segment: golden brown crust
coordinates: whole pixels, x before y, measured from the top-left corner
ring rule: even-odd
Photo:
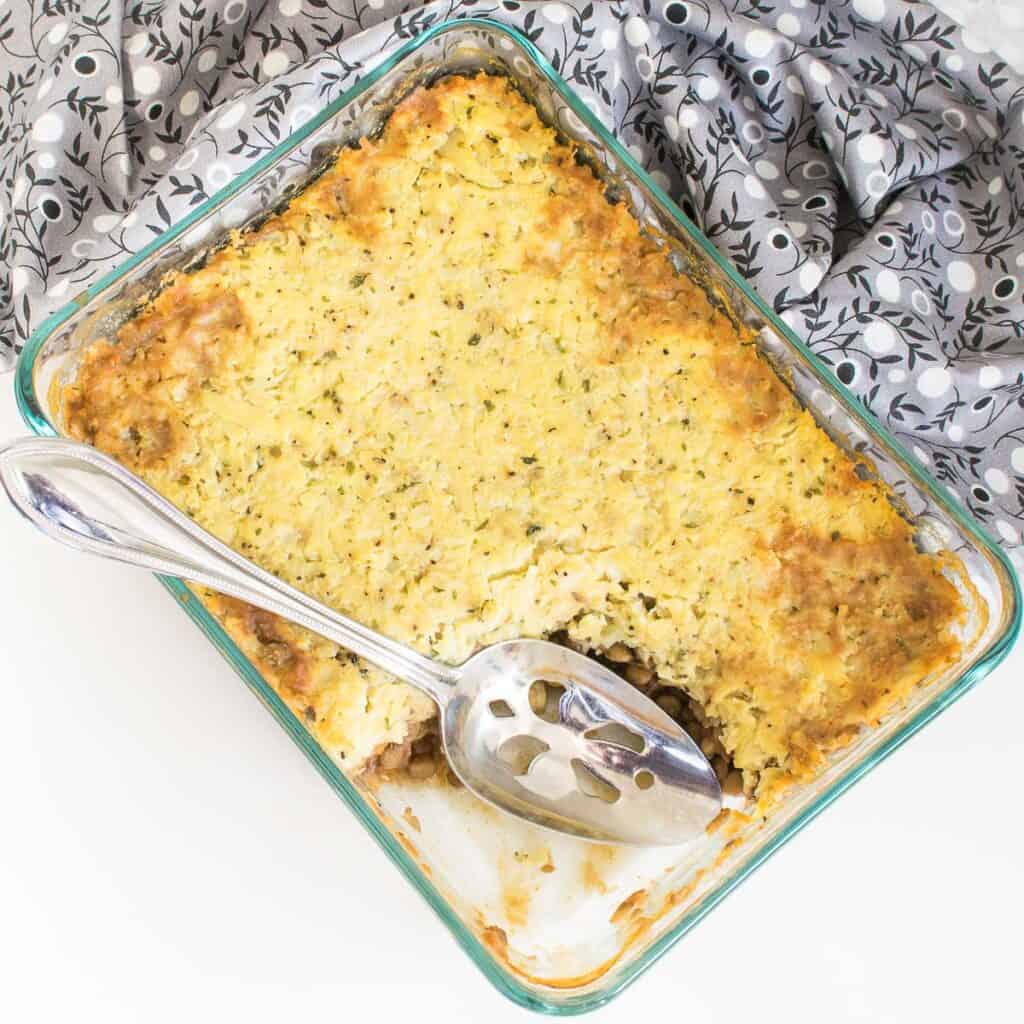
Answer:
[[[162,293],[142,315],[125,323],[118,333],[118,343],[99,342],[87,351],[74,382],[66,388],[64,396],[65,423],[71,436],[91,444],[135,467],[146,468],[167,457],[177,446],[182,425],[169,406],[175,402],[182,403],[212,375],[220,352],[229,344],[230,337],[244,330],[244,315],[235,295],[214,289],[197,294],[184,279]]]
[[[114,454],[228,543],[314,596],[436,656],[458,663],[480,645],[507,637],[563,632],[569,643],[598,652],[621,644],[657,673],[659,687],[683,688],[694,703],[685,710],[716,734],[748,788],[771,794],[818,769],[824,756],[905,699],[913,687],[954,659],[961,603],[938,558],[916,552],[911,532],[877,484],[861,480],[739,330],[637,225],[504,80],[453,78],[408,96],[378,138],[340,153],[334,166],[283,211],[177,281],[107,343],[93,347],[64,397],[69,432]],[[203,598],[326,749],[353,772],[403,753],[434,712],[430,702],[316,637],[224,598]]]

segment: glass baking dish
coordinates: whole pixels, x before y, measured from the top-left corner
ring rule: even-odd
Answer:
[[[1020,593],[1015,575],[998,548],[760,300],[734,269],[633,160],[524,36],[495,22],[469,18],[441,23],[407,44],[226,188],[43,323],[23,351],[15,378],[19,405],[29,428],[40,434],[61,433],[60,409],[51,407],[52,384],[73,377],[82,347],[113,333],[156,288],[167,273],[197,264],[234,229],[258,223],[311,180],[339,146],[377,132],[393,108],[412,89],[452,72],[506,74],[535,105],[543,119],[578,144],[582,155],[671,257],[679,270],[701,284],[719,307],[757,331],[761,351],[819,423],[864,469],[885,480],[900,511],[914,523],[921,547],[952,554],[949,572],[969,608],[960,663],[922,684],[906,707],[835,755],[817,780],[791,790],[770,817],[715,831],[684,847],[665,850],[622,850],[551,835],[501,816],[460,789],[392,782],[370,791],[346,778],[181,580],[162,580],[376,839],[490,980],[506,995],[528,1008],[555,1013],[579,1013],[602,1005],[638,977],[751,872],[836,797],[991,670],[1011,647],[1020,626]]]

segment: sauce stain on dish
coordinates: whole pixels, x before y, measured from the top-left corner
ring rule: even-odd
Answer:
[[[484,946],[498,959],[508,963],[508,939],[507,934],[501,927],[489,925],[482,930],[481,937]]]
[[[501,903],[507,925],[513,928],[521,928],[527,925],[532,903],[542,881],[541,876],[555,870],[550,848],[544,843],[533,846],[524,846],[501,855],[498,864],[498,872],[501,883]]]
[[[523,927],[527,924],[533,892],[523,887],[515,886],[504,887],[503,894],[503,911],[510,926],[517,927]]]
[[[622,849],[611,846],[595,846],[587,853],[580,866],[580,876],[584,891],[592,891],[602,895],[607,894],[611,888],[607,876],[609,870],[619,858]]]
[[[634,892],[623,900],[613,913],[610,919],[613,924],[620,924],[634,920],[639,917],[647,902],[648,894],[646,889],[641,889]]]

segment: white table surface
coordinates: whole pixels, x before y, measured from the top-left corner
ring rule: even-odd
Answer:
[[[5,503],[0,509],[0,675],[4,696],[0,768],[4,828],[0,849],[0,1020],[20,1023],[103,1020],[107,1024],[226,1021],[282,1024],[308,1020],[502,1023],[529,1017],[496,993],[252,695],[153,578],[59,548],[29,529]],[[838,1024],[845,1021],[1007,1021],[1019,1005],[1019,922],[1024,916],[1023,830],[1015,799],[1024,719],[1024,645],[992,675],[856,787],[765,865],[635,986],[595,1017],[604,1022],[652,1020],[666,1013],[687,1024],[756,1020],[763,1024]],[[0,442],[23,432],[6,379],[0,383]]]

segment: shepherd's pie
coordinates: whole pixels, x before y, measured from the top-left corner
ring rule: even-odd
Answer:
[[[92,345],[62,399],[70,433],[112,454],[232,547],[325,603],[428,654],[456,664],[483,645],[514,636],[553,636],[608,658],[701,733],[725,773],[761,796],[812,773],[828,753],[901,702],[913,687],[955,658],[962,603],[939,558],[916,550],[911,529],[887,498],[817,426],[757,352],[752,337],[671,264],[666,254],[504,79],[451,77],[406,97],[377,138],[341,151],[326,173],[257,230],[237,234],[199,270],[178,275],[110,340]],[[320,743],[351,775],[428,732],[435,710],[430,700],[328,642],[238,602],[204,592],[203,599]]]

